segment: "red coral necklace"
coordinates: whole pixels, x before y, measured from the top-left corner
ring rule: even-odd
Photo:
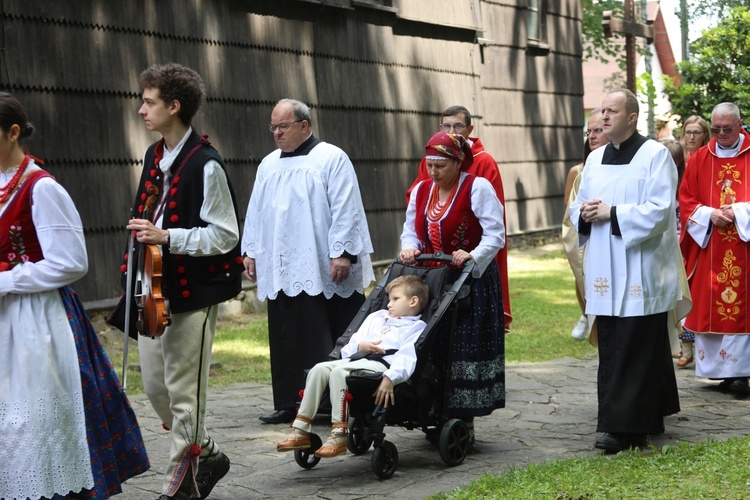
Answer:
[[[0,205],[6,203],[17,187],[30,161],[30,155],[25,155],[24,159],[18,168],[16,173],[6,185],[0,188]]]
[[[443,204],[439,200],[439,186],[434,183],[428,200],[427,215],[429,221],[435,222],[441,219],[451,204],[454,197],[457,191],[459,183],[458,178],[449,193],[447,198]]]

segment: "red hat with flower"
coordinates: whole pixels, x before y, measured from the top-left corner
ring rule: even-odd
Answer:
[[[446,158],[461,161],[460,170],[465,172],[473,163],[473,155],[471,150],[472,142],[458,134],[451,134],[443,132],[438,132],[430,138],[425,147],[425,159],[441,159]]]

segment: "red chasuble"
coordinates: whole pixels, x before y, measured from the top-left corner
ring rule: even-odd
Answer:
[[[680,241],[693,301],[693,308],[685,322],[685,328],[698,333],[737,334],[750,332],[748,321],[748,255],[750,244],[741,240],[734,224],[723,228],[713,226],[707,248],[701,249],[687,230],[692,214],[702,206],[717,208],[723,205],[750,201],[750,136],[743,131],[744,139],[742,148],[737,157],[729,158],[717,158],[715,139],[692,155],[679,190],[679,204],[682,230]]]

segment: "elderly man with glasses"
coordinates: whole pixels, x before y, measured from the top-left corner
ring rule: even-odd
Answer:
[[[246,216],[242,244],[245,278],[256,284],[259,301],[268,298],[269,346],[275,412],[260,416],[265,423],[290,423],[295,419],[298,394],[305,385],[305,370],[326,359],[364,301],[364,288],[375,279],[369,254],[373,251],[357,179],[352,163],[344,151],[315,137],[311,129],[312,118],[308,106],[297,100],[281,99],[273,109],[269,126],[278,148],[263,159],[258,169]]]
[[[465,106],[455,105],[444,110],[439,123],[439,131],[460,135],[469,140],[471,144],[471,149],[474,159],[472,165],[468,168],[467,173],[486,178],[492,185],[501,204],[505,207],[505,200],[502,180],[498,164],[492,156],[484,150],[484,146],[479,138],[471,135],[474,129],[472,122],[471,114]],[[503,294],[504,324],[507,332],[512,319],[508,283],[507,260],[507,252],[508,246],[507,244],[498,251],[495,257],[498,266]],[[427,169],[426,161],[423,157],[419,166],[417,178],[407,190],[405,200],[408,205],[411,194],[415,187],[422,181],[430,178]],[[503,224],[507,228],[504,212],[503,217]]]
[[[748,271],[750,228],[750,136],[744,129],[738,106],[729,102],[719,104],[713,109],[710,129],[713,135],[711,141],[690,157],[679,192],[679,202],[682,226],[681,245],[694,303],[694,308],[685,320],[685,328],[695,333],[696,376],[721,380],[720,389],[747,396],[750,373],[750,318],[748,314],[749,286]]]

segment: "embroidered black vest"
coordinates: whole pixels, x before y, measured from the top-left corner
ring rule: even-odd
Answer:
[[[169,300],[170,310],[174,313],[188,312],[229,300],[241,292],[241,275],[243,268],[239,242],[229,253],[214,256],[198,257],[171,254],[166,244],[162,248],[164,294]],[[203,204],[204,182],[203,170],[206,163],[212,159],[220,164],[226,175],[226,169],[222,159],[205,136],[201,137],[193,130],[170,169],[170,188],[163,206],[162,229],[180,228],[207,227],[207,223],[200,218],[200,210]],[[133,209],[136,218],[141,216],[147,187],[151,184],[161,187],[163,183],[162,172],[155,163],[157,142],[151,145],[145,154],[143,170]],[[227,181],[235,216],[239,222],[236,197],[228,174]],[[122,283],[125,289],[126,277],[123,272]],[[136,253],[133,262],[138,262]]]

